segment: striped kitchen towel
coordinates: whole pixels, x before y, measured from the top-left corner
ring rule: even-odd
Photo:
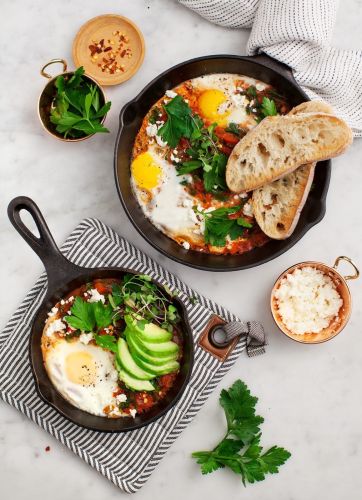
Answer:
[[[296,80],[311,99],[321,99],[330,103],[338,114],[350,125],[356,137],[362,137],[362,50],[343,50],[334,48],[329,45],[335,21],[339,0],[334,0],[179,0],[179,2],[197,12],[202,16],[214,23],[233,28],[252,28],[247,48],[248,55],[253,55],[263,52],[289,66],[292,70]]]
[[[51,407],[42,401],[35,390],[28,354],[28,341],[32,320],[45,294],[46,288],[46,274],[42,275],[35,284],[0,335],[0,395],[2,399],[22,412],[119,487],[127,492],[135,492],[144,484],[169,447],[197,413],[219,381],[234,363],[246,346],[245,338],[240,339],[232,353],[223,363],[198,346],[197,340],[212,316],[216,314],[228,322],[234,322],[238,319],[225,309],[194,291],[108,227],[95,219],[85,219],[70,235],[62,247],[63,253],[72,261],[81,266],[98,267],[123,266],[154,277],[177,292],[186,305],[189,320],[194,336],[195,363],[189,384],[179,401],[167,414],[148,426],[125,433],[113,434],[91,431],[73,424]],[[198,299],[190,301],[190,296]]]

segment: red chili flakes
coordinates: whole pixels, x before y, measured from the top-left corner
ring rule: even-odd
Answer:
[[[125,64],[121,63],[121,59],[125,58],[130,59],[132,56],[132,51],[130,47],[127,47],[130,41],[129,37],[117,30],[113,32],[114,39],[107,39],[107,43],[105,43],[105,39],[101,39],[100,41],[92,40],[92,44],[89,45],[90,57],[92,62],[97,64],[101,71],[112,74],[124,72],[125,70]],[[101,63],[98,61],[99,55],[102,55]]]
[[[46,452],[49,452],[50,450],[50,446],[46,446],[45,449]]]

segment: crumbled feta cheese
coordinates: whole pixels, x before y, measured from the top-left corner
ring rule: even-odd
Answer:
[[[177,93],[171,90],[167,90],[166,92],[166,96],[172,99],[173,98],[177,96]]]
[[[232,96],[232,100],[235,105],[239,107],[245,107],[249,102],[245,95],[238,94],[233,94]]]
[[[266,85],[263,83],[256,83],[255,86],[258,91],[261,91],[265,89]]]
[[[91,296],[90,297],[88,300],[89,303],[97,302],[101,301],[104,305],[105,301],[105,299],[104,295],[100,294],[97,289],[92,289],[87,293]]]
[[[243,209],[243,213],[247,216],[253,216],[253,208],[251,204],[251,203],[248,202],[244,204]]]
[[[167,142],[163,141],[161,137],[157,135],[155,135],[157,144],[161,147],[163,147],[167,146]]]
[[[123,403],[127,401],[127,398],[126,394],[122,393],[120,394],[118,394],[115,399],[116,399],[117,403],[120,404],[118,403]]]
[[[74,296],[70,296],[67,300],[66,302],[70,303],[74,301]]]
[[[62,299],[60,302],[61,305],[64,305],[65,303],[66,302]]]
[[[204,213],[209,213],[215,210],[217,208],[215,207],[211,206],[204,210]]]
[[[55,316],[58,312],[59,309],[58,308],[54,306],[51,310],[52,311],[48,312],[48,316],[51,317]]]
[[[130,409],[130,416],[132,416],[134,418],[136,415],[137,414],[137,410],[135,409]]]
[[[248,194],[244,192],[242,193],[241,193],[237,196],[239,196],[239,198],[243,199],[248,197]]]
[[[146,128],[146,132],[149,137],[155,137],[157,134],[158,129],[157,124],[152,124],[150,123]]]
[[[91,333],[81,333],[79,337],[79,341],[84,344],[87,345],[93,338],[93,333],[89,332]]]
[[[282,280],[274,295],[277,301],[278,311],[281,317],[282,321],[289,330],[295,334],[318,333],[329,326],[333,319],[337,317],[339,311],[343,304],[343,300],[337,291],[334,283],[330,277],[321,271],[310,266],[306,266],[286,275]]]
[[[63,323],[61,319],[55,319],[55,320],[51,322],[48,326],[46,330],[46,335],[48,336],[52,336],[53,334],[54,333],[59,332],[59,333],[63,332],[66,328],[67,327],[65,323]]]
[[[190,248],[190,243],[187,241],[183,241],[182,246],[187,250],[191,249]]]

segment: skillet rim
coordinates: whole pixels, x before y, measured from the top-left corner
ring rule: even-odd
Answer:
[[[159,246],[147,232],[143,231],[135,220],[121,189],[121,183],[118,174],[118,155],[120,142],[123,130],[126,126],[123,119],[128,108],[141,100],[144,94],[154,85],[165,79],[168,74],[187,65],[214,59],[224,59],[250,62],[269,72],[275,73],[303,97],[307,101],[311,100],[293,78],[290,68],[264,54],[253,56],[245,56],[226,54],[215,54],[206,56],[201,56],[187,60],[170,67],[154,78],[132,99],[122,107],[119,117],[119,127],[116,139],[114,153],[114,178],[118,195],[126,215],[136,230],[152,247],[170,259],[187,266],[199,270],[219,272],[230,272],[253,268],[273,260],[289,250],[304,237],[307,232],[324,218],[326,211],[326,202],[331,176],[331,160],[317,163],[324,163],[325,178],[318,201],[319,205],[313,218],[306,221],[298,234],[294,232],[287,240],[279,240],[284,243],[280,248],[270,252],[267,256],[260,258],[259,261],[227,267],[220,265],[205,265],[185,260],[181,253],[174,254]],[[170,238],[157,229],[163,238]],[[267,242],[262,248],[266,248],[271,242]],[[267,61],[271,66],[262,62]],[[218,258],[228,257],[222,255]]]

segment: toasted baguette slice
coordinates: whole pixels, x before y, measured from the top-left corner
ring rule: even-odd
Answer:
[[[252,203],[254,215],[259,226],[265,234],[274,239],[284,239],[290,236],[293,232],[298,222],[302,210],[308,197],[314,176],[314,172],[316,163],[314,162],[299,167],[292,172],[268,185],[266,185],[254,191],[252,197]],[[328,104],[318,101],[308,101],[293,108],[288,115],[293,115],[314,112],[323,112],[332,114],[333,110]]]
[[[328,104],[322,101],[307,101],[300,104],[291,109],[287,116],[296,115],[308,113],[314,113],[312,112],[321,113],[334,114],[333,108]]]
[[[229,157],[226,169],[226,181],[230,190],[237,193],[251,191],[274,181],[291,172],[301,165],[334,157],[342,153],[352,141],[352,132],[344,121],[334,116],[324,113],[308,113],[299,115],[271,116],[266,118],[239,141]]]
[[[307,199],[313,180],[315,167],[315,163],[310,163],[297,168],[297,169],[291,173],[272,183],[254,191],[252,197],[252,205],[255,218],[259,226],[266,235],[274,239],[284,239],[290,236],[293,232],[296,226],[303,208]]]

